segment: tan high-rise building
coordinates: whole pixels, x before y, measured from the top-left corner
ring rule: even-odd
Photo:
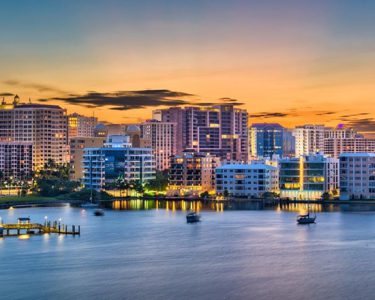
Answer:
[[[68,135],[68,131],[66,110],[56,105],[34,104],[30,103],[26,104],[19,104],[19,98],[16,97],[12,105],[3,102],[0,106],[0,139],[4,141],[27,142],[32,143],[33,147],[33,156],[34,170],[41,169],[48,160],[52,160],[59,164],[69,162]]]
[[[68,133],[69,139],[76,137],[93,137],[94,135],[94,129],[98,123],[98,121],[96,117],[89,117],[77,114],[78,113],[74,113],[68,116],[68,126],[69,130]]]
[[[83,157],[85,148],[98,148],[103,147],[106,137],[75,137],[70,139],[70,164],[71,168],[70,179],[76,181],[80,181],[83,177]]]
[[[166,122],[162,122],[154,120],[150,120],[141,124],[141,139],[143,143],[143,147],[152,148],[154,156],[156,166],[156,170],[164,170],[169,169],[170,165],[170,157],[176,154],[176,123]]]

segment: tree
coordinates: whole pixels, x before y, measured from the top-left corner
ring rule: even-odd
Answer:
[[[209,197],[209,194],[206,190],[204,193],[203,191],[200,195],[201,198],[206,199]]]
[[[328,192],[327,191],[323,193],[322,196],[322,200],[327,201],[331,200],[332,199],[332,195]]]
[[[157,171],[155,177],[155,179],[153,179],[147,182],[146,187],[147,190],[154,191],[162,192],[166,191],[168,184],[168,171],[166,170],[164,171]]]
[[[229,196],[229,191],[226,189],[224,189],[223,195],[226,200]]]

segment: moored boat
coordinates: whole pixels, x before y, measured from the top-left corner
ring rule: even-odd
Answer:
[[[200,222],[200,217],[201,219],[200,215],[195,212],[192,212],[186,215],[187,224],[188,223],[193,223]]]
[[[311,215],[310,217],[310,213],[308,213],[304,215],[299,215],[297,218],[298,225],[299,224],[310,224],[315,223],[316,217],[316,215],[312,217]]]
[[[94,215],[97,216],[104,216],[104,211],[101,209],[97,209],[94,211]]]

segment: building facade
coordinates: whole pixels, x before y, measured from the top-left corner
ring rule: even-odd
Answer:
[[[141,124],[141,139],[143,143],[143,147],[152,148],[154,156],[156,169],[162,171],[170,168],[170,157],[176,154],[176,123],[166,122],[162,122],[154,120],[149,120]]]
[[[3,181],[11,179],[16,180],[27,180],[31,179],[32,175],[33,165],[33,147],[32,143],[14,142],[0,142],[0,181]]]
[[[220,166],[216,170],[216,181],[215,183],[217,195],[223,195],[227,194],[234,197],[252,197],[261,198],[267,193],[278,193],[279,189],[278,172],[278,168],[273,166],[258,163],[256,164],[229,164]]]
[[[375,199],[375,153],[366,153],[342,153],[340,156],[340,199],[344,200],[359,199]]]
[[[68,116],[68,133],[69,139],[77,137],[93,137],[94,135],[94,130],[95,128],[98,123],[98,121],[96,117],[89,117],[85,116],[75,113],[74,113]]]
[[[281,157],[283,156],[284,128],[280,124],[274,123],[254,123],[250,128],[250,153],[252,158],[261,157],[271,157],[274,155],[278,155]]]
[[[186,151],[181,155],[176,155],[171,157],[171,165],[169,170],[167,195],[172,196],[198,196],[203,192],[213,192],[215,183],[215,170],[220,164],[220,159],[212,155],[204,153],[199,153],[192,151]]]
[[[355,136],[357,137],[345,138],[346,137],[326,138],[324,141],[324,154],[329,155],[332,157],[339,158],[342,153],[364,153],[366,152],[371,153],[375,153],[375,139],[368,139],[361,136]]]
[[[43,168],[44,164],[51,160],[58,164],[69,162],[68,130],[66,110],[56,105],[32,104],[33,103],[23,104],[19,104],[19,98],[15,98],[12,104],[4,104],[0,105],[0,139],[4,141],[10,141],[32,143],[33,147],[33,164],[35,170]]]
[[[92,188],[97,190],[106,189],[112,189],[114,183],[117,178],[121,177],[128,181],[138,181],[145,183],[155,178],[155,167],[153,158],[152,149],[148,148],[132,148],[128,137],[121,137],[117,135],[115,136],[108,136],[107,141],[103,147],[95,148],[84,148],[83,165],[84,172],[83,182],[86,188]]]
[[[298,157],[302,155],[307,155],[323,151],[325,134],[326,127],[323,125],[305,125],[296,127],[293,131],[293,134],[295,138],[295,156]]]
[[[70,139],[70,166],[71,168],[70,179],[74,181],[82,181],[84,173],[83,164],[84,148],[98,148],[103,147],[106,138],[102,137],[76,137]]]
[[[323,193],[328,192],[334,195],[338,194],[339,188],[339,163],[338,159],[325,156],[321,154],[316,154],[314,155],[307,155],[294,158],[284,158],[279,160],[279,173],[280,197],[298,200],[314,200],[321,199]]]
[[[177,139],[176,152],[180,156],[185,149],[195,151],[201,153],[209,153],[217,156],[224,160],[248,161],[248,115],[246,110],[239,109],[230,104],[224,104],[208,107],[197,107],[171,108],[154,111],[153,117],[164,122],[171,122],[176,123],[176,135]]]

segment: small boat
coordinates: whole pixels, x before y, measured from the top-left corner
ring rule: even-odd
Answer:
[[[80,205],[81,208],[89,209],[92,208],[96,208],[100,205],[99,204],[90,202],[87,202]]]
[[[310,224],[315,223],[316,215],[314,217],[310,216],[310,213],[308,213],[304,215],[299,215],[297,218],[298,225],[299,224]]]
[[[104,216],[104,211],[101,209],[97,209],[94,211],[94,215],[97,216]]]
[[[187,224],[188,223],[193,223],[200,222],[200,217],[201,219],[200,215],[195,212],[192,212],[186,215]]]

